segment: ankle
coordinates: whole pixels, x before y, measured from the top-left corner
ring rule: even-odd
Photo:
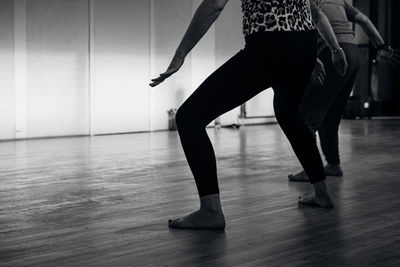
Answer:
[[[313,185],[316,197],[322,196],[329,195],[328,188],[325,180],[318,182],[314,184]]]
[[[222,209],[221,205],[220,198],[219,194],[212,194],[214,195],[209,195],[201,197],[200,200],[200,209],[203,210],[212,211],[218,213],[222,213]]]

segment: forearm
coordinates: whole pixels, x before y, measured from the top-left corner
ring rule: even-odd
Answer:
[[[357,14],[356,20],[357,18],[356,23],[358,23],[362,28],[371,41],[375,47],[377,47],[384,44],[384,41],[380,34],[369,18],[362,14],[358,15]]]
[[[319,8],[313,1],[310,1],[311,5],[311,9],[313,17],[314,23],[321,36],[327,44],[331,50],[332,54],[332,61],[337,71],[340,75],[344,75],[346,73],[348,66],[345,54],[343,50],[340,46],[338,42],[335,34],[327,17]]]
[[[211,26],[219,16],[226,2],[227,1],[219,1],[223,3],[217,4],[217,1],[206,1],[208,0],[202,2],[196,11],[185,34],[184,35],[176,51],[176,55],[184,58],[193,48],[205,34]]]
[[[319,11],[318,21],[316,22],[316,26],[318,31],[331,50],[335,50],[340,49],[340,46],[338,42],[334,32],[330,24],[329,20],[323,12]]]

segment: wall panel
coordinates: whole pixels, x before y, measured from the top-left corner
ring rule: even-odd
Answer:
[[[89,35],[89,22],[88,17],[89,5],[87,0],[51,0],[27,0],[27,7],[26,18],[27,80],[26,103],[28,137],[74,135],[89,134],[89,102],[88,69]]]
[[[144,131],[150,130],[150,90],[148,85],[149,81],[150,60],[150,6],[149,1],[137,0],[93,0],[93,6],[94,16],[92,53],[93,57],[92,67],[93,87],[93,107],[92,122],[94,134],[101,134]]]
[[[0,139],[13,139],[15,136],[15,106],[14,83],[14,0],[0,0],[0,34],[1,38],[0,43]]]

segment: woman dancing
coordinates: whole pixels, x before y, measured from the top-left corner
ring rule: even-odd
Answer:
[[[309,177],[314,190],[312,194],[301,196],[298,202],[309,205],[316,205],[323,208],[332,208],[333,204],[325,180],[326,179],[321,158],[314,137],[299,114],[299,105],[316,61],[317,44],[316,33],[312,19],[309,0],[257,0],[242,0],[243,22],[243,30],[246,46],[207,78],[179,109],[176,115],[177,127],[185,154],[195,180],[200,199],[200,209],[184,217],[169,221],[169,227],[184,229],[224,229],[225,221],[221,206],[217,176],[216,160],[212,145],[206,132],[206,126],[217,117],[247,101],[267,88],[272,87],[274,91],[273,104],[277,120],[292,146],[295,153]],[[223,10],[228,0],[203,0],[196,12],[166,72],[152,80],[151,86],[156,86],[181,68],[186,56],[204,35]]]
[[[392,63],[396,68],[400,63],[399,51],[393,49],[389,46],[385,44],[380,34],[368,17],[344,0],[311,0],[313,5],[317,5],[330,21],[341,48],[328,48],[325,42],[319,42],[318,51],[318,56],[323,67],[318,68],[324,70],[322,75],[316,74],[317,78],[326,75],[325,80],[308,87],[300,106],[300,110],[304,120],[314,134],[318,131],[321,147],[327,163],[325,167],[325,174],[328,176],[344,176],[340,163],[338,130],[345,107],[352,90],[356,78],[359,71],[359,51],[354,34],[353,23],[358,23],[378,50],[378,57]],[[346,74],[342,75],[337,72],[334,65],[331,61],[331,54],[340,53],[344,53],[348,63],[348,69]],[[310,181],[306,171],[302,171],[296,174],[287,176],[290,181]]]

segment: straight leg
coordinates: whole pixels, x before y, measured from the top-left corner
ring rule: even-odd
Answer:
[[[351,49],[346,53],[349,63],[349,68],[347,76],[347,80],[339,94],[336,98],[334,102],[328,111],[318,131],[320,139],[321,145],[322,150],[326,160],[330,165],[340,165],[339,146],[339,140],[338,133],[339,127],[346,104],[350,95],[356,78],[359,70],[359,64],[357,56],[355,56],[357,53],[356,48]]]
[[[342,172],[338,167],[336,171],[328,167],[335,166],[340,163],[339,159],[338,140],[338,128],[344,108],[351,91],[355,79],[358,72],[358,66],[357,47],[353,45],[341,44],[345,52],[348,61],[349,67],[345,76],[340,76],[337,72],[331,60],[330,54],[330,50],[326,49],[321,53],[320,58],[323,62],[326,70],[327,76],[322,86],[317,86],[309,85],[303,98],[300,107],[301,114],[310,130],[314,135],[317,130],[321,141],[322,150],[329,164],[325,168],[325,172],[330,175],[341,176]],[[309,181],[309,177],[306,172],[302,171],[295,175],[289,175],[290,181]]]
[[[315,133],[320,127],[327,113],[334,103],[336,98],[341,92],[343,87],[347,82],[349,76],[342,76],[337,73],[336,69],[331,60],[331,53],[329,48],[325,48],[319,56],[324,65],[326,73],[326,77],[322,86],[309,85],[303,98],[300,105],[300,110],[305,122],[312,132]]]
[[[326,177],[324,171],[322,162],[314,136],[305,123],[300,113],[299,106],[309,79],[312,70],[315,64],[315,59],[312,54],[307,55],[306,50],[301,53],[297,53],[294,49],[294,55],[291,55],[291,61],[299,63],[302,62],[300,66],[285,67],[285,70],[280,72],[283,75],[279,77],[279,81],[273,87],[275,92],[274,101],[274,106],[276,117],[282,129],[286,135],[296,155],[310,179],[308,180],[313,184],[314,192],[311,194],[304,195],[299,198],[299,203],[307,205],[311,205],[326,208],[333,208],[334,205],[332,201],[325,181]]]
[[[322,181],[326,178],[324,174],[323,165],[318,149],[315,138],[304,122],[300,114],[299,107],[299,103],[302,95],[296,97],[294,94],[287,93],[287,89],[277,88],[275,89],[274,106],[276,117],[282,129],[290,142],[295,153],[305,171],[310,178],[310,183],[316,183]],[[296,85],[287,85],[292,87],[296,89]]]

